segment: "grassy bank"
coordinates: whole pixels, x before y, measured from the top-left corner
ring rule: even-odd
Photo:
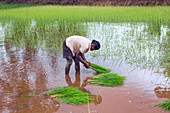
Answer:
[[[170,19],[170,7],[166,6],[166,7],[120,7],[99,7],[79,6],[52,6],[48,5],[50,6],[42,6],[28,7],[24,7],[5,10],[7,9],[1,9],[0,12],[0,18],[31,18],[38,19],[53,20],[71,20],[87,22],[87,21],[91,21],[114,22],[152,22],[150,21],[165,23],[165,24],[169,23]],[[11,7],[11,5],[8,6]]]

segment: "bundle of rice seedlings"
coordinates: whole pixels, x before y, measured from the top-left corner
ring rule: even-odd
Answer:
[[[107,73],[111,71],[111,69],[108,69],[95,64],[88,62],[88,63],[90,67],[89,68],[99,73]]]
[[[60,87],[55,89],[54,89],[46,92],[46,94],[50,96],[56,100],[56,101],[61,102],[67,103],[70,104],[77,105],[85,103],[89,103],[87,102],[94,100],[88,97],[91,95],[87,93],[85,93],[75,88],[67,87]]]
[[[168,101],[163,101],[165,102],[161,103],[154,105],[154,108],[156,106],[160,106],[161,108],[166,110],[170,112],[170,100],[166,100]]]
[[[106,74],[101,74],[94,76],[90,81],[89,80],[90,84],[94,85],[107,86],[118,86],[123,84],[124,82],[125,77],[124,76],[120,76],[116,74],[112,73],[104,73]]]

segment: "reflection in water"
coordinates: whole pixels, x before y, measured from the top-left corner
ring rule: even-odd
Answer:
[[[163,73],[170,77],[170,59],[167,64],[166,62],[165,69],[164,68]]]
[[[20,47],[32,48],[37,49],[41,48],[50,50],[54,51],[61,50],[62,43],[68,36],[75,35],[79,35],[84,36],[91,39],[96,39],[100,41],[102,46],[101,50],[92,53],[93,56],[100,55],[104,57],[104,59],[109,59],[114,61],[125,62],[135,67],[140,67],[147,68],[149,67],[153,69],[156,68],[156,69],[161,67],[165,68],[170,56],[169,55],[170,41],[169,34],[170,30],[167,25],[162,25],[155,23],[156,24],[140,23],[101,23],[103,22],[97,23],[84,23],[84,24],[77,22],[72,22],[62,21],[58,22],[54,21],[52,22],[48,22],[31,20],[19,21],[21,20],[17,20],[6,23],[0,24],[0,29],[2,29],[2,36],[5,36],[5,42],[7,43],[14,44]]]
[[[62,40],[68,36],[75,34],[83,35],[80,29],[84,28],[77,25],[70,28],[63,23],[58,24],[55,22],[48,22],[44,23],[40,21],[28,20],[15,20],[11,21],[6,21],[0,22],[0,87],[1,85],[0,92],[0,97],[1,95],[0,104],[1,107],[0,112],[21,112],[27,111],[34,112],[52,111],[56,111],[59,109],[59,105],[56,101],[55,103],[47,100],[42,101],[42,99],[22,98],[22,95],[27,95],[35,93],[40,93],[50,88],[55,86],[60,87],[58,86],[63,86],[64,77],[62,71],[63,66],[63,62],[60,51],[61,51]],[[41,49],[49,49],[47,51]]]
[[[98,55],[102,56],[105,58],[109,59],[113,61],[118,61],[123,63],[126,62],[131,65],[135,67],[140,67],[147,68],[149,67],[154,69],[155,68],[165,67],[165,63],[168,62],[168,58],[170,57],[169,51],[170,47],[169,38],[168,34],[170,30],[167,26],[163,25],[160,26],[155,29],[156,26],[152,25],[152,26],[146,23],[87,23],[88,29],[88,37],[92,39],[95,38],[100,41],[102,46],[100,51],[95,51],[95,52],[91,54],[95,56]],[[150,33],[151,31],[151,30],[155,33]]]
[[[73,22],[61,21],[59,22],[53,21],[47,22],[49,21],[44,22],[43,20],[37,20],[39,21],[33,20],[15,20],[1,24],[3,25],[2,27],[0,22],[0,29],[2,29],[5,38],[5,42],[10,44],[12,45],[16,44],[15,45],[23,48],[26,47],[37,49],[41,48],[42,49],[46,49],[56,51],[56,49],[59,50],[61,50],[62,42],[68,37],[72,35],[85,35],[85,31],[86,31],[84,26],[78,23]]]
[[[159,86],[154,89],[155,93],[158,98],[166,98],[170,99],[170,88],[165,87],[161,87]]]
[[[65,78],[65,79],[68,85],[68,87],[73,87],[77,88],[82,91],[86,93],[90,93],[91,95],[90,91],[89,91],[84,87],[87,86],[88,82],[88,78],[83,81],[82,86],[80,82],[81,82],[80,77],[80,72],[76,72],[75,75],[75,80],[76,81],[72,82],[69,74],[68,76],[66,73]],[[93,100],[94,98],[94,101],[91,101],[96,105],[97,105],[101,103],[102,101],[102,97],[99,95],[92,95],[90,96]]]
[[[51,110],[56,112],[59,108],[59,103],[44,99],[43,100],[39,98],[25,98],[21,96],[26,95],[37,93],[43,92],[43,91],[48,89],[48,80],[49,75],[47,69],[55,69],[54,74],[55,75],[59,72],[57,66],[56,68],[55,64],[57,60],[55,55],[51,57],[49,56],[45,56],[46,60],[44,61],[42,60],[43,56],[40,54],[41,52],[34,49],[29,48],[21,49],[17,47],[6,44],[5,44],[1,50],[0,49],[0,53],[2,53],[2,56],[0,56],[0,97],[1,95],[0,102],[0,106],[2,106],[0,110],[0,112],[24,112],[25,110],[29,112],[41,112]],[[55,83],[58,80],[54,79]],[[48,65],[46,65],[46,62],[48,62]],[[50,55],[49,52],[48,55]]]
[[[69,75],[64,75],[65,60],[62,57],[62,43],[64,39],[71,35],[80,35],[85,36],[88,38],[95,38],[99,40],[102,46],[101,50],[91,53],[86,53],[89,59],[94,55],[93,61],[99,63],[98,61],[103,62],[100,64],[111,66],[112,70],[122,70],[126,69],[122,65],[118,66],[112,64],[125,64],[125,67],[131,66],[138,67],[166,67],[168,68],[168,63],[170,43],[168,33],[170,31],[168,27],[163,25],[159,25],[154,29],[146,23],[86,23],[86,24],[63,22],[64,23],[50,22],[41,22],[33,20],[13,20],[15,21],[0,22],[0,88],[0,105],[1,107],[0,112],[8,113],[9,112],[41,112],[48,111],[57,112],[60,107],[59,103],[47,99],[37,98],[23,98],[22,95],[29,95],[37,93],[41,93],[52,88],[61,87],[68,85],[68,87],[76,87],[85,92],[90,93],[90,91],[86,88],[87,84],[87,77],[92,76],[92,74],[86,74],[93,71],[85,70],[81,70],[83,73],[80,78],[80,73],[75,73],[75,82],[72,82]],[[154,90],[158,98],[164,97],[165,98],[169,98],[169,89],[163,89],[158,87]],[[102,97],[99,95],[92,95],[95,105],[102,103]],[[81,85],[81,78],[85,79]],[[106,62],[100,61],[104,58]]]

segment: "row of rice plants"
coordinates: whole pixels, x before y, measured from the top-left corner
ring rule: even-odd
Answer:
[[[122,7],[99,7],[79,6],[52,6],[48,5],[50,6],[42,6],[28,7],[24,7],[12,9],[7,9],[9,10],[4,9],[0,10],[0,19],[1,17],[12,18],[27,18],[34,19],[32,18],[39,20],[39,19],[52,20],[59,20],[57,21],[64,20],[70,20],[87,22],[91,21],[96,22],[96,21],[105,22],[148,22],[161,23],[168,24],[170,19],[170,14],[169,16],[170,11],[170,7]]]
[[[111,60],[114,62],[118,62],[115,64],[119,64],[123,62],[127,62],[132,65],[136,67],[148,68],[155,69],[155,71],[160,71],[156,69],[158,69],[163,66],[163,69],[168,61],[169,61],[168,58],[170,58],[169,53],[169,40],[168,32],[170,31],[170,29],[168,29],[168,26],[161,26],[159,30],[160,31],[154,31],[154,35],[150,33],[149,24],[143,23],[88,23],[88,37],[93,39],[94,38],[98,39],[101,42],[102,48],[98,51],[93,52],[92,55],[97,56],[95,55],[101,56],[105,56],[103,57]]]
[[[0,3],[0,9],[10,9],[14,8],[27,7],[34,6],[36,5],[30,4],[10,4]]]
[[[40,48],[44,49],[57,50],[61,49],[63,40],[67,37],[71,35],[85,35],[85,31],[83,30],[83,26],[80,24],[73,22],[74,23],[70,23],[66,21],[60,21],[60,23],[59,23],[56,21],[45,21],[40,19],[40,20],[21,19],[11,19],[11,21],[5,21],[1,22],[1,25],[2,27],[5,31],[5,41],[6,43],[15,44],[16,46],[30,48],[38,49]]]

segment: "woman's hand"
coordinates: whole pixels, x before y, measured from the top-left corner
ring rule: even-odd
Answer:
[[[83,65],[87,68],[89,68],[89,64],[87,63],[86,63]]]

